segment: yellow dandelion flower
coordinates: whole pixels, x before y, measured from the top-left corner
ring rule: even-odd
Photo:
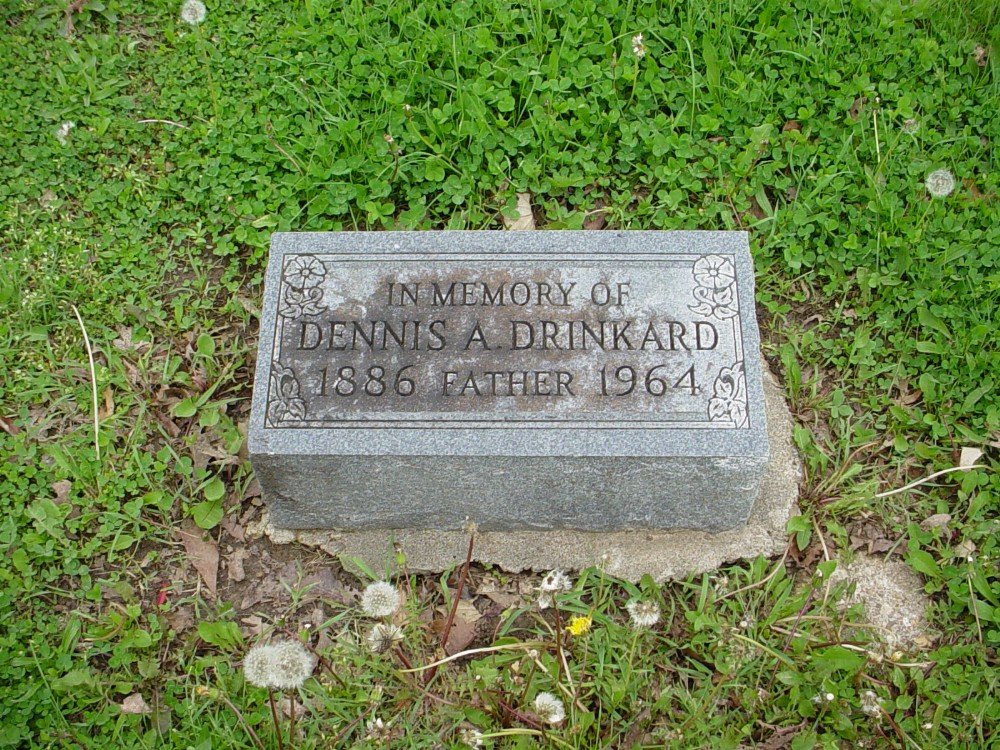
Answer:
[[[570,634],[576,637],[586,634],[590,630],[592,623],[592,617],[588,615],[586,616],[576,616],[572,617],[569,624],[566,629]]]

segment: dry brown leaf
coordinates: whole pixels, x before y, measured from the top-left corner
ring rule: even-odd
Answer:
[[[447,656],[450,656],[461,651],[465,650],[474,639],[476,634],[477,628],[475,623],[461,622],[456,619],[450,631],[449,636],[444,648]]]
[[[0,429],[10,435],[16,435],[20,432],[20,428],[11,420],[4,416],[0,416]]]
[[[72,482],[68,478],[54,482],[51,486],[55,495],[54,502],[57,504],[62,504],[68,502],[70,492],[72,488]]]
[[[234,582],[241,582],[247,577],[244,568],[244,562],[248,555],[247,550],[241,546],[233,550],[226,558],[226,566],[229,581]]]
[[[143,715],[152,713],[152,709],[148,705],[140,693],[135,693],[126,697],[122,702],[120,707],[123,714],[141,714]]]
[[[218,547],[214,539],[205,531],[201,529],[190,519],[185,519],[178,532],[187,554],[188,559],[201,576],[211,596],[215,596],[217,588],[219,557]]]
[[[976,464],[983,455],[983,451],[979,448],[964,446],[961,450],[959,462],[959,468],[970,470],[975,467]]]
[[[925,529],[946,527],[953,517],[949,514],[945,513],[939,513],[929,517],[920,523],[920,526]]]
[[[531,202],[531,193],[517,193],[517,210],[519,215],[517,219],[511,220],[504,216],[504,223],[507,230],[535,230],[535,225]]]

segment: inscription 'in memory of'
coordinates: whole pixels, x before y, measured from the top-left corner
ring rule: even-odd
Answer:
[[[677,426],[741,429],[749,426],[734,259],[728,255],[676,256],[616,265],[581,260],[556,266],[550,261],[531,261],[497,267],[485,262],[363,260],[332,254],[286,256],[282,272],[266,413],[270,427],[323,426],[346,422],[448,420],[475,413],[477,420],[508,422],[639,421],[648,414]]]

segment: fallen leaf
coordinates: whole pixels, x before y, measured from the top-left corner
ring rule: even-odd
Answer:
[[[219,561],[219,554],[217,545],[208,532],[202,530],[190,519],[185,519],[178,532],[190,562],[202,577],[209,592],[212,597],[216,595]]]
[[[103,407],[98,410],[100,420],[105,420],[114,413],[114,405],[113,392],[110,386],[103,391]]]
[[[301,718],[305,713],[305,708],[302,703],[289,696],[285,696],[281,702],[281,711],[284,716],[289,719],[293,716],[299,717]]]
[[[978,461],[983,455],[983,451],[978,448],[964,446],[961,450],[959,462],[959,468],[967,470],[973,469]]]
[[[977,548],[973,541],[966,539],[959,543],[954,549],[953,556],[967,558],[973,555]]]
[[[504,216],[504,223],[507,230],[535,230],[535,224],[531,204],[531,193],[517,193],[517,210],[519,215],[517,219],[511,220]]]
[[[244,568],[244,562],[248,555],[247,549],[240,547],[233,550],[226,558],[226,568],[228,572],[228,580],[234,582],[241,582],[247,577]]]
[[[122,702],[120,707],[123,714],[141,714],[143,715],[152,713],[152,709],[148,705],[140,693],[134,693],[125,698]]]
[[[986,67],[988,56],[988,51],[986,47],[982,45],[977,45],[974,51],[974,59],[978,67]]]
[[[864,107],[866,100],[862,97],[857,97],[854,101],[849,111],[850,117],[855,120],[857,120]]]
[[[12,421],[4,416],[0,416],[0,429],[10,435],[16,435],[20,432],[20,428]]]
[[[55,495],[54,502],[57,504],[62,504],[68,502],[69,498],[69,494],[72,488],[72,482],[67,479],[57,481],[52,484],[52,489]]]
[[[781,130],[784,132],[797,131],[801,131],[801,126],[798,121],[793,119],[786,122]]]
[[[925,529],[946,527],[953,517],[949,514],[945,513],[939,513],[929,517],[920,523],[920,526]]]
[[[448,657],[466,649],[475,637],[477,629],[475,623],[461,622],[456,619],[451,628],[448,639],[444,647],[445,652]]]

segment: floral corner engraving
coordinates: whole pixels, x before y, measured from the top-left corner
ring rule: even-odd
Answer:
[[[745,379],[744,362],[738,361],[732,367],[722,368],[714,383],[713,390],[713,397],[709,400],[708,411],[709,421],[731,421],[736,428],[743,428],[748,426],[748,406]]]
[[[278,311],[281,316],[288,318],[296,318],[306,315],[318,315],[328,308],[322,304],[323,292],[321,286],[326,276],[326,269],[322,261],[311,255],[300,255],[292,258],[286,265],[283,275],[283,291],[281,303]]]
[[[736,304],[736,277],[735,268],[731,260],[722,256],[713,254],[700,257],[694,264],[693,271],[696,286],[692,292],[697,304],[688,306],[690,310],[702,316],[729,319],[738,315]]]
[[[294,371],[291,367],[287,367],[278,362],[272,362],[270,377],[270,388],[267,413],[268,421],[273,425],[283,422],[304,420],[306,414],[306,405],[300,394],[300,387]]]

